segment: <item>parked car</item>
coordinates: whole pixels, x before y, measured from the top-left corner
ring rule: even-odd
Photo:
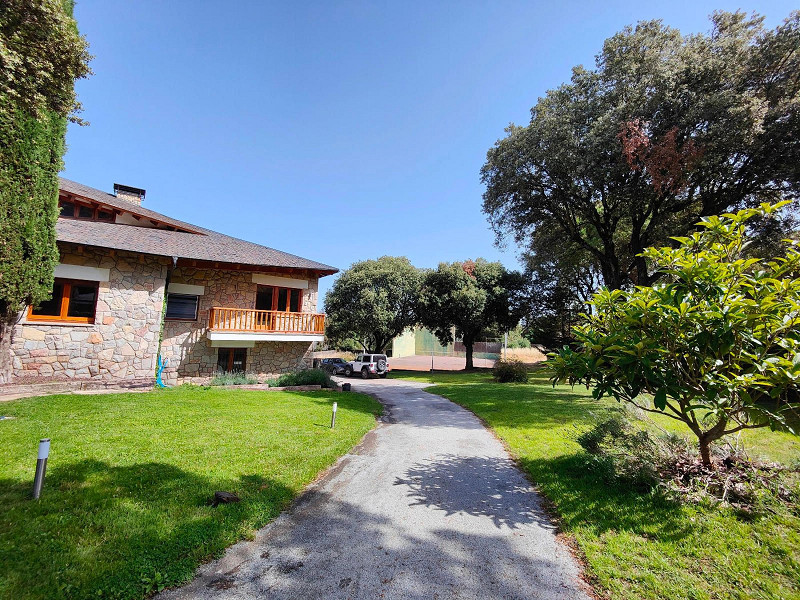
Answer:
[[[360,373],[363,379],[368,379],[373,374],[385,379],[389,371],[389,367],[388,360],[385,354],[366,354],[357,356],[354,360],[350,362],[345,370],[345,375],[350,376],[356,373]]]
[[[319,367],[332,375],[344,374],[349,365],[344,359],[336,357],[337,358],[324,358],[320,360]]]

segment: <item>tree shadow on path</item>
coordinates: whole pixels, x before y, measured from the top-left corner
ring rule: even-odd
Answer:
[[[504,526],[514,529],[526,524],[536,523],[549,529],[554,528],[541,508],[537,497],[528,482],[510,460],[496,457],[463,457],[449,454],[415,465],[407,470],[404,477],[395,479],[395,485],[405,485],[409,487],[408,495],[414,500],[414,505],[424,505],[445,511],[448,516],[457,513],[489,517],[497,528]]]

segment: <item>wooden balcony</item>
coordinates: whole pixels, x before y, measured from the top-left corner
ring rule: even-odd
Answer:
[[[319,336],[324,335],[325,315],[317,313],[289,312],[218,307],[214,307],[210,309],[209,320],[209,332],[219,332],[260,334],[312,335]]]

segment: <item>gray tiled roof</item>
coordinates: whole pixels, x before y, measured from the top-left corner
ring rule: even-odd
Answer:
[[[103,191],[60,177],[59,180],[59,190],[98,202],[112,208],[114,208],[143,217],[159,221],[172,226],[193,231],[200,231],[201,228],[142,207]]]
[[[337,272],[337,268],[226,235],[170,218],[154,211],[143,209],[107,193],[61,178],[60,189],[113,207],[174,226],[197,232],[190,233],[104,222],[59,218],[57,224],[57,237],[59,241],[148,254],[197,260],[257,266],[305,269],[318,271],[322,274],[331,274]]]

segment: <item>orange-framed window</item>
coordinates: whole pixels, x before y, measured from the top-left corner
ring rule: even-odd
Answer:
[[[37,306],[30,306],[28,310],[28,321],[60,321],[74,323],[94,323],[98,290],[98,282],[56,278],[54,282],[53,293],[51,299],[42,302]]]
[[[256,305],[256,310],[266,310],[288,312],[302,312],[303,294],[302,289],[259,285],[257,290]]]

